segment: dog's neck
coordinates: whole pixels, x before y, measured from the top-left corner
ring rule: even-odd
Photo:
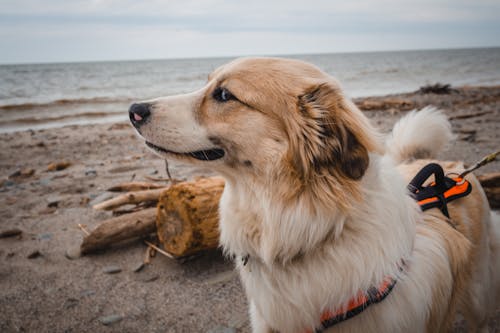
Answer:
[[[324,247],[362,251],[372,251],[368,245],[379,246],[378,251],[389,254],[386,260],[395,262],[408,255],[413,243],[414,231],[414,221],[413,202],[406,194],[403,179],[394,179],[395,170],[390,160],[372,154],[370,166],[360,183],[362,198],[355,202],[348,213],[333,202],[328,207],[316,207],[315,211],[311,213],[310,198],[299,197],[295,202],[284,203],[274,190],[269,188],[270,181],[265,186],[256,182],[248,183],[228,179],[221,203],[221,243],[228,254],[244,258],[249,257],[265,264],[271,265],[277,263],[281,265],[312,255]],[[409,204],[400,204],[407,199]],[[383,207],[395,207],[389,209]]]

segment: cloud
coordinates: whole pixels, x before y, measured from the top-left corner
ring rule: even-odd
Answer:
[[[495,32],[500,30],[500,5],[499,1],[479,0],[473,2],[462,0],[432,0],[330,1],[308,0],[271,1],[257,0],[244,2],[225,0],[184,1],[86,0],[49,0],[41,2],[34,0],[0,1],[0,47],[3,51],[0,55],[0,62],[152,58],[258,54],[333,52],[419,48],[482,46],[499,45]]]

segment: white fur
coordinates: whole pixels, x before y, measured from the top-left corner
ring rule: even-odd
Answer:
[[[435,109],[428,108],[418,112],[413,112],[396,124],[391,140],[398,147],[389,149],[390,154],[382,157],[374,154],[370,156],[370,166],[362,180],[363,203],[347,214],[341,214],[333,202],[329,210],[320,212],[315,216],[308,216],[300,204],[293,207],[283,207],[270,193],[270,188],[259,188],[258,183],[248,184],[242,181],[228,181],[221,202],[221,243],[227,252],[240,256],[251,255],[247,265],[237,261],[242,280],[250,300],[253,332],[269,332],[270,327],[281,332],[300,332],[307,328],[312,329],[319,326],[319,315],[326,309],[336,309],[343,306],[358,292],[378,284],[385,276],[392,275],[400,278],[391,296],[378,305],[370,307],[360,315],[331,328],[328,332],[424,332],[433,303],[433,289],[440,285],[442,297],[449,298],[452,292],[453,279],[442,235],[418,225],[422,215],[416,204],[406,193],[406,182],[400,177],[393,161],[400,161],[420,152],[432,142],[433,149],[427,151],[427,157],[433,157],[451,138],[450,126],[443,114]],[[334,235],[317,251],[311,251],[298,263],[276,263],[272,261],[276,253],[269,250],[269,243],[295,254],[309,240],[324,236],[334,226]],[[260,243],[255,243],[250,235],[254,234],[255,220],[261,221],[263,228]],[[401,277],[396,266],[400,259],[407,260],[409,269]],[[413,139],[422,136],[424,126],[426,135],[417,142],[425,147],[412,143]],[[418,228],[422,229],[422,234],[416,237]]]
[[[434,107],[429,106],[418,111],[414,110],[398,121],[395,125],[391,134],[386,142],[387,153],[393,157],[397,163],[412,158],[432,158],[436,156],[453,137],[450,124],[445,115]]]
[[[415,201],[407,195],[406,181],[399,170],[408,160],[434,157],[452,137],[451,127],[444,114],[434,108],[411,112],[397,123],[386,145],[387,153],[381,156],[376,148],[371,150],[368,167],[360,181],[334,184],[338,193],[352,185],[361,192],[348,209],[334,200],[328,204],[312,201],[312,193],[286,192],[290,184],[280,179],[287,144],[286,139],[272,132],[276,125],[264,111],[239,112],[235,107],[227,114],[218,112],[222,106],[217,104],[210,118],[225,128],[244,129],[245,133],[228,131],[221,132],[245,148],[236,152],[264,157],[257,173],[241,172],[237,167],[238,159],[232,160],[233,165],[220,160],[210,163],[226,177],[226,184],[220,203],[220,242],[226,253],[236,256],[236,265],[249,300],[253,332],[299,333],[317,328],[323,311],[341,309],[356,295],[378,285],[388,276],[397,278],[397,283],[390,295],[380,303],[369,307],[360,314],[331,328],[327,332],[425,332],[431,325],[440,331],[448,310],[447,306],[455,291],[452,253],[447,246],[446,233],[428,226],[433,223],[445,223],[442,215],[423,214]],[[223,71],[216,71],[207,88],[193,94],[157,100],[150,122],[141,126],[140,131],[145,138],[170,150],[178,146],[188,150],[203,149],[210,143],[208,134],[215,127],[196,118],[200,100],[213,89],[218,75],[227,80],[232,72],[247,68],[253,60],[237,62]],[[499,282],[497,273],[500,269],[500,227],[497,217],[492,223],[484,193],[481,220],[485,231],[478,247],[480,262],[475,265],[470,290],[470,310],[468,314],[474,328],[485,328],[486,309],[494,309]],[[307,75],[323,79],[324,75],[302,63],[272,60],[274,68],[280,71],[289,66],[301,69],[290,80],[301,80]],[[360,128],[370,131],[367,120],[351,102],[345,102],[345,112],[352,112],[351,129],[356,127],[352,122],[359,121]],[[280,87],[284,79],[275,73],[274,81],[262,81],[272,90]],[[260,70],[257,65],[271,61],[263,59],[255,61],[251,71],[244,71],[245,76]],[[399,271],[401,260],[407,263],[403,272]],[[244,140],[235,140],[248,137],[252,142],[247,147]],[[284,195],[291,193],[293,198],[283,199]],[[252,82],[255,90],[260,82]],[[247,265],[242,259],[248,256]],[[471,226],[473,221],[464,221]],[[267,104],[259,104],[263,109]]]

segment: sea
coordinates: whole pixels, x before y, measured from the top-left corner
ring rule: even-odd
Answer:
[[[0,65],[0,133],[36,129],[43,129],[78,124],[111,123],[127,119],[128,106],[134,101],[189,92],[202,87],[211,71],[234,58],[200,58],[133,61]],[[456,86],[472,85],[477,86],[500,85],[500,48],[466,49],[322,54],[285,56],[311,62],[336,78],[350,97],[375,96],[414,91],[427,84],[441,83]]]

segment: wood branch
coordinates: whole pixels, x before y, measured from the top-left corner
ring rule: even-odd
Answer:
[[[224,179],[217,177],[211,177],[192,182],[185,182],[177,184],[164,191],[159,200],[157,214],[157,233],[160,241],[164,249],[169,253],[175,257],[184,257],[204,250],[217,248],[219,243],[219,238],[218,221],[219,217],[218,212],[219,201],[224,187]]]
[[[165,189],[161,188],[159,189],[147,190],[141,191],[129,192],[125,194],[119,196],[112,199],[107,200],[101,203],[94,205],[93,208],[97,210],[111,210],[123,205],[128,204],[138,204],[147,201],[158,201],[161,194]]]
[[[84,237],[81,247],[81,254],[87,254],[108,248],[120,242],[128,240],[147,236],[156,231],[156,208],[150,208],[141,211],[116,217],[106,220],[88,235],[89,236]]]
[[[500,172],[496,172],[494,173],[490,173],[482,175],[477,177],[483,188],[488,199],[491,208],[495,209],[500,208]]]
[[[454,115],[449,117],[450,120],[463,119],[477,117],[492,113],[494,111],[484,111],[482,112],[478,112],[474,113],[464,114]]]
[[[107,191],[114,192],[125,192],[138,191],[164,188],[167,186],[153,183],[145,182],[127,182],[125,183],[119,184],[115,186],[113,186],[107,189]]]

